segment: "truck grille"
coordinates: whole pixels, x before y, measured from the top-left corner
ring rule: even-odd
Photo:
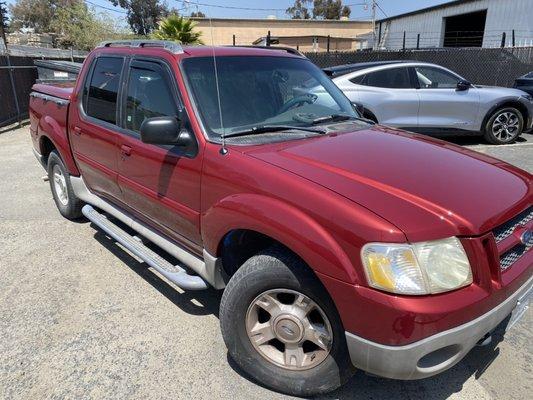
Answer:
[[[500,270],[503,272],[509,268],[527,252],[533,247],[533,237],[525,244],[519,241],[519,239],[513,240],[513,238],[508,238],[512,235],[516,228],[529,225],[530,221],[533,221],[533,207],[529,207],[515,217],[493,230],[493,234],[499,251],[500,259]]]
[[[533,207],[530,207],[524,211],[505,223],[500,226],[493,231],[493,234],[497,243],[502,241],[512,234],[516,227],[527,224],[529,221],[533,220]]]
[[[500,256],[500,267],[501,271],[504,271],[510,267],[523,255],[533,247],[533,236],[526,245],[520,244],[515,246]]]

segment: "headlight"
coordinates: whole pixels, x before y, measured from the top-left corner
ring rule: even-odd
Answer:
[[[524,98],[528,101],[531,102],[533,102],[533,96],[528,94],[520,96]]]
[[[362,260],[369,285],[378,289],[400,294],[419,295],[444,292],[472,284],[472,273],[468,258],[460,241],[453,237],[448,239],[410,244],[396,244],[370,243],[364,246],[361,252]]]

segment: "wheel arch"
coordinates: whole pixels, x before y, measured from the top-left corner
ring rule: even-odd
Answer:
[[[497,103],[490,108],[486,113],[483,119],[481,126],[481,131],[484,131],[488,121],[494,113],[498,110],[503,108],[510,107],[515,108],[520,111],[522,115],[524,120],[524,125],[530,116],[528,108],[522,103],[518,100],[514,98],[508,98]]]
[[[39,149],[43,158],[46,162],[51,151],[56,150],[65,165],[69,174],[76,176],[80,176],[80,173],[73,158],[69,142],[64,128],[53,118],[49,116],[45,116],[40,120],[38,131],[40,136],[39,139]]]
[[[56,151],[58,152],[59,155],[62,159],[61,155],[57,149],[57,147],[49,137],[45,135],[42,135],[39,140],[39,151],[43,159],[44,164],[47,165],[49,156],[52,151]]]
[[[271,244],[279,244],[298,256],[313,270],[346,282],[357,282],[357,275],[347,255],[331,234],[313,219],[298,209],[279,200],[262,195],[252,194],[230,196],[222,200],[206,212],[202,220],[202,234],[206,251],[229,264],[223,265],[224,270],[230,274],[236,271],[244,261],[261,249]],[[228,252],[233,250],[237,251],[245,249],[243,254],[228,256]]]

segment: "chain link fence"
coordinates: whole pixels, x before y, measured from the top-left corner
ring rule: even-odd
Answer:
[[[321,68],[339,65],[365,62],[399,60],[413,60],[438,64],[450,69],[472,82],[478,84],[511,87],[516,78],[533,70],[533,47],[517,47],[515,48],[446,48],[411,50],[386,51],[388,50],[320,53],[304,53],[308,58]]]
[[[394,60],[412,60],[428,62],[438,64],[451,69],[474,83],[510,87],[516,78],[533,70],[533,47],[520,47],[518,48],[453,48],[410,50],[390,51],[365,51],[318,53],[306,53],[307,57],[320,67],[324,67],[363,62]],[[37,78],[37,71],[33,61],[38,57],[27,57],[0,55],[0,128],[20,121],[28,116],[29,94]],[[68,61],[73,57],[64,57]],[[81,58],[74,61],[82,61]]]
[[[14,57],[0,56],[0,127],[2,127],[20,121],[28,116],[29,96],[31,88],[37,77],[37,71],[33,64],[33,59],[26,57]]]
[[[40,57],[14,56],[5,54],[0,56],[0,128],[10,125],[14,123],[19,123],[28,117],[29,105],[29,94],[38,77],[37,69],[34,63],[34,59],[40,59]],[[73,60],[81,62],[83,58],[66,57],[62,60]],[[56,60],[61,60],[61,58],[53,58]]]

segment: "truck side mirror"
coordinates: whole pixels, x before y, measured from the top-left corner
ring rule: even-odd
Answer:
[[[185,147],[189,146],[193,141],[191,134],[183,128],[181,121],[177,117],[167,116],[166,116],[145,119],[141,125],[140,130],[140,134],[142,142],[151,144],[170,145]]]
[[[460,80],[457,84],[457,91],[464,91],[469,89],[472,85],[469,81],[464,80]]]

